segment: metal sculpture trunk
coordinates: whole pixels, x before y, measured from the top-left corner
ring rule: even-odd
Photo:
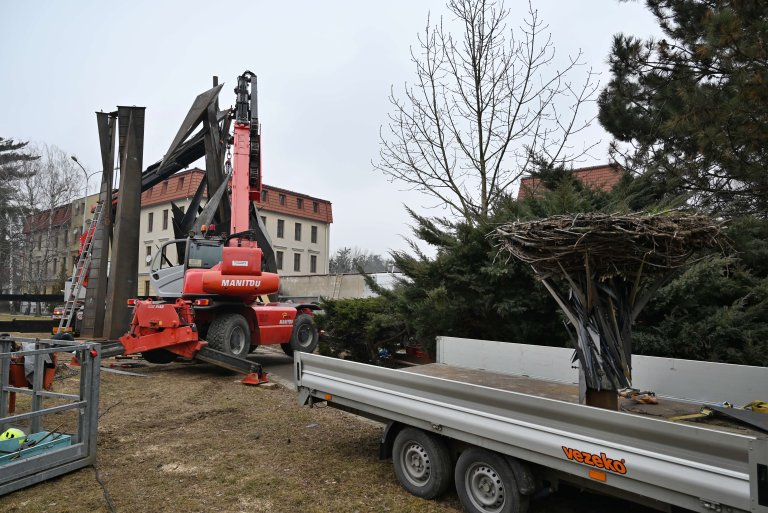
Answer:
[[[617,407],[616,390],[631,387],[632,324],[652,295],[681,267],[693,256],[695,250],[722,245],[719,227],[705,217],[673,211],[654,215],[639,213],[624,215],[591,214],[571,216],[556,216],[537,221],[510,223],[497,228],[494,234],[500,248],[529,264],[566,315],[575,350],[574,361],[579,361],[583,384],[582,402],[610,408]],[[563,294],[554,280],[558,281],[568,294]]]

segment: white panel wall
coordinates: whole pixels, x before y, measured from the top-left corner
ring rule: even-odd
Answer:
[[[716,403],[727,401],[737,406],[741,406],[754,400],[768,400],[768,368],[645,356],[633,355],[633,387],[644,390],[650,390],[661,396],[703,403]],[[462,367],[530,377],[560,382],[578,384],[578,374],[577,363],[571,364],[572,349],[448,337],[438,337],[436,362]]]

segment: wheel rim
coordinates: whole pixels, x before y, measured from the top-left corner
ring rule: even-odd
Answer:
[[[245,337],[245,332],[241,327],[237,326],[232,329],[230,340],[230,349],[233,354],[240,354],[244,351],[246,342]]]
[[[468,494],[470,500],[476,508],[482,511],[490,513],[496,513],[502,510],[505,500],[505,491],[501,479],[495,470],[485,463],[479,462],[471,465],[467,470],[465,474],[465,488]]]
[[[429,457],[425,449],[420,445],[414,442],[410,442],[404,446],[401,452],[401,467],[404,471],[405,478],[412,484],[419,487],[423,486],[429,481],[431,474],[431,465]]]
[[[313,333],[311,326],[307,325],[303,325],[299,327],[297,334],[297,339],[301,347],[305,348],[310,346],[314,338]]]

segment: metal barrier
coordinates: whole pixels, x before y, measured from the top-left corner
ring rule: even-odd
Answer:
[[[0,453],[0,496],[95,463],[98,419],[99,379],[101,352],[99,343],[61,340],[46,340],[0,336],[0,432],[10,428],[24,428],[29,433],[24,443],[16,444],[11,441],[1,442]],[[78,394],[59,393],[46,389],[46,373],[45,358],[48,354],[55,363],[57,355],[69,359],[74,350],[81,366]],[[73,410],[76,412],[76,428],[67,433],[60,432],[61,422],[51,416]],[[34,366],[31,387],[18,386],[19,372],[23,373],[23,358],[30,358]],[[15,399],[14,393],[31,396],[31,406],[27,412],[14,415]],[[30,343],[33,349],[12,352],[14,342]],[[43,419],[46,426],[54,431],[42,431]],[[43,406],[46,400],[50,403],[55,401],[55,405]]]

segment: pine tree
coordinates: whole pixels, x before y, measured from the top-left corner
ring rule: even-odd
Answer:
[[[24,170],[22,164],[40,158],[24,151],[28,142],[15,142],[14,140],[0,137],[0,289],[10,288],[11,280],[10,272],[13,267],[11,260],[11,232],[18,224],[18,219],[21,214],[18,204],[15,200],[14,195],[18,188],[16,185],[19,180],[27,176],[29,172]]]
[[[625,164],[630,170],[660,174],[662,183],[669,192],[688,192],[691,201],[715,213],[728,215],[752,213],[764,218],[768,216],[768,85],[768,3],[756,0],[646,0],[646,4],[658,21],[665,37],[657,42],[619,34],[615,37],[610,60],[612,78],[599,98],[599,121],[615,137],[614,152],[626,156]]]

